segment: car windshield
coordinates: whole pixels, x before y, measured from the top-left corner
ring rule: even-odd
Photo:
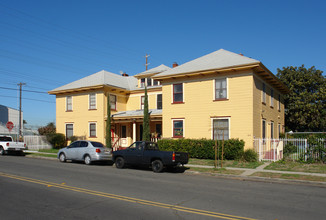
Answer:
[[[98,142],[91,142],[91,144],[95,147],[104,147],[104,145],[102,143]]]
[[[0,141],[12,141],[12,138],[10,137],[0,137]]]

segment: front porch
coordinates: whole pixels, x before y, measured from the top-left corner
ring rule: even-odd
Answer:
[[[143,110],[137,110],[131,111],[120,112],[112,115],[111,126],[111,130],[112,146],[113,150],[116,150],[126,148],[136,141],[141,141],[143,133]],[[156,142],[161,137],[162,133],[162,109],[152,109],[154,110],[149,110],[150,114],[150,123],[151,141]]]

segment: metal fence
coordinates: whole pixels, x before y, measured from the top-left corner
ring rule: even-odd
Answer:
[[[30,151],[31,150],[47,149],[51,149],[52,147],[52,146],[47,140],[45,136],[27,135],[25,136],[24,137],[24,142]]]
[[[317,139],[317,145],[312,145],[308,143],[307,139],[254,139],[254,149],[257,153],[260,161],[277,161],[283,159],[285,152],[288,159],[297,160],[302,160],[306,161],[309,159],[320,159],[326,156],[325,154],[326,150],[326,143],[325,139]]]

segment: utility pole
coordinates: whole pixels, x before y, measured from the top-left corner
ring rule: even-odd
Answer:
[[[21,138],[22,134],[22,128],[21,130],[22,126],[22,86],[27,84],[25,83],[23,83],[19,82],[21,83],[17,84],[19,87],[19,94],[20,92],[19,101],[19,138]]]
[[[148,57],[151,55],[147,54],[146,53],[145,59],[146,57],[146,62],[145,67],[146,65],[146,70],[148,70],[148,65],[151,63],[148,63]]]

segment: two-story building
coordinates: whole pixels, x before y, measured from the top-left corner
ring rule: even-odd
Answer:
[[[147,87],[151,122],[151,132],[153,138],[196,138],[219,139],[239,138],[244,140],[247,148],[252,148],[253,138],[277,138],[280,132],[284,132],[284,107],[282,95],[289,91],[260,61],[221,49],[181,65],[173,64],[172,68],[163,65],[132,76],[126,74],[118,75],[104,70],[53,90],[48,93],[56,95],[56,120],[57,132],[65,134],[68,138],[72,136],[105,142],[107,114],[107,101],[110,101],[112,121],[111,134],[114,147],[128,147],[133,141],[141,140],[144,102],[144,88]]]

